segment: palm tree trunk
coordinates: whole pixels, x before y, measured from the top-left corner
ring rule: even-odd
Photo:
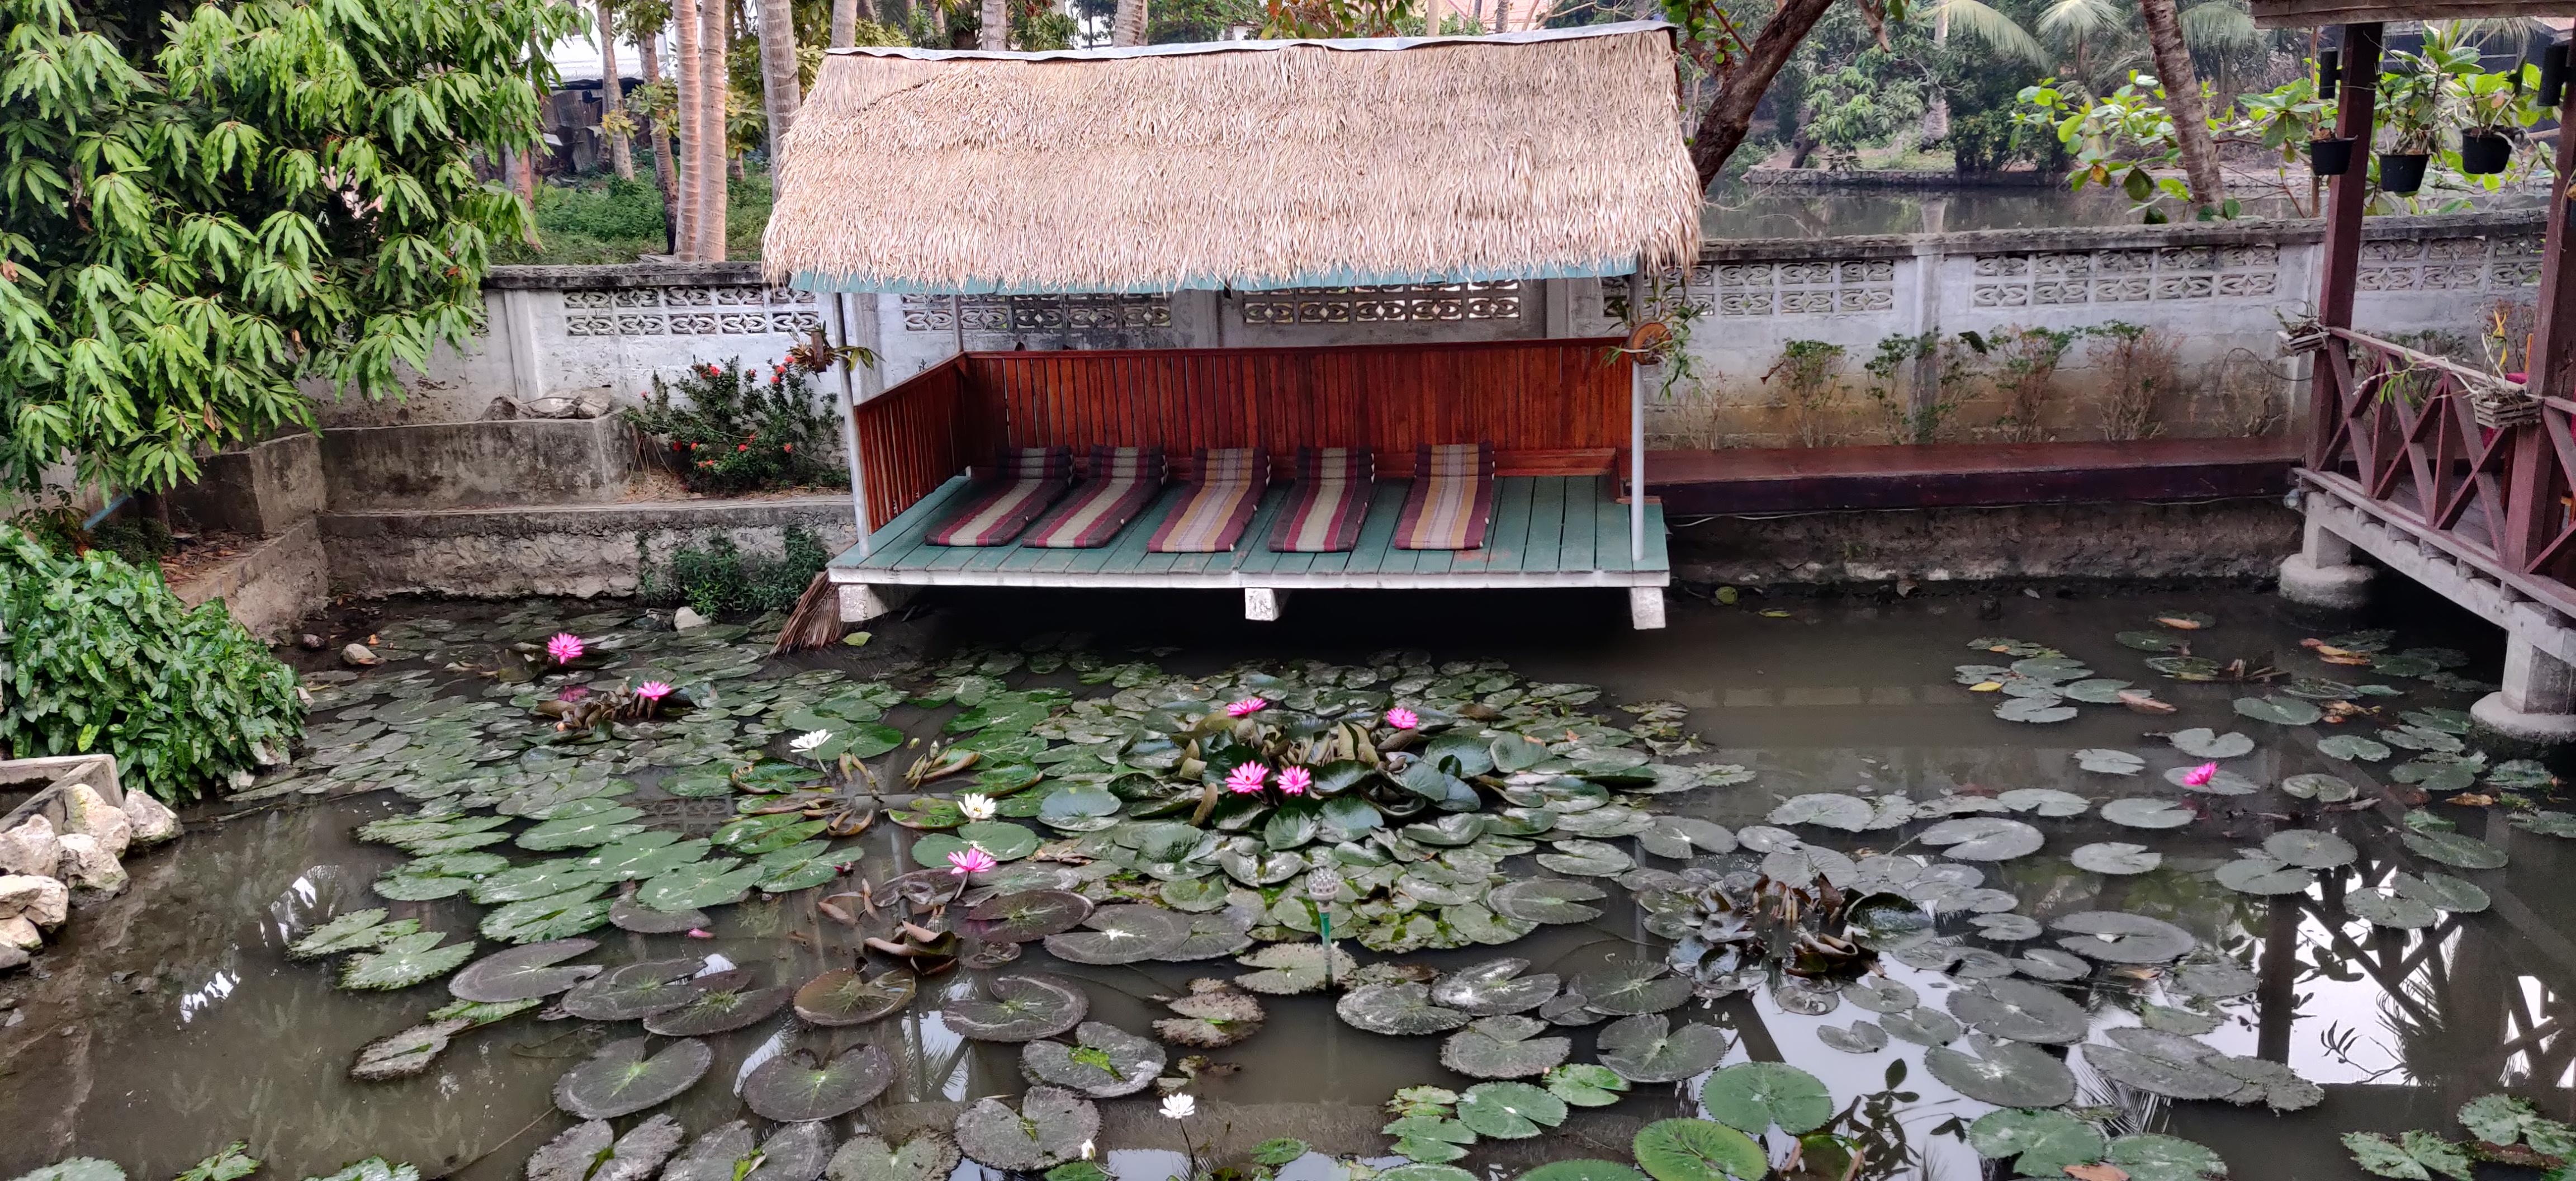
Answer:
[[[678,167],[670,140],[670,130],[659,118],[639,118],[639,123],[651,146],[666,222],[666,243],[670,252],[676,255],[680,252],[680,206],[678,198]],[[658,54],[659,30],[639,40],[639,53],[643,75],[652,83],[658,83],[662,76]]]
[[[761,0],[758,36],[767,126],[767,148],[773,177],[783,157],[782,146],[802,102],[791,0]]]
[[[2139,0],[2159,78],[2166,95],[2166,110],[2175,125],[2188,188],[2194,205],[2204,207],[2216,206],[2224,197],[2223,182],[2216,150],[2209,132],[2201,90],[2180,25],[2175,0]]]
[[[616,39],[609,0],[596,0],[595,9],[599,30],[602,58],[603,112],[618,112],[623,104],[622,84],[616,51]],[[634,176],[631,140],[628,134],[620,131],[609,136],[610,155],[613,173],[620,178],[632,180]]]
[[[701,97],[704,55],[700,40],[700,0],[673,0],[671,17],[677,40],[676,102],[673,129],[678,136],[676,252],[682,261],[695,261],[702,257],[701,222],[705,135],[702,119],[704,104]]]
[[[1007,50],[1009,37],[1007,0],[980,0],[977,49],[989,51]]]
[[[1111,28],[1111,45],[1117,47],[1130,47],[1144,44],[1148,19],[1147,0],[1117,0]]]
[[[706,133],[700,159],[702,174],[700,218],[701,260],[722,262],[727,256],[727,226],[730,90],[730,26],[727,0],[701,0],[702,102]]]
[[[859,9],[858,0],[833,0],[828,44],[832,49],[854,46]]]

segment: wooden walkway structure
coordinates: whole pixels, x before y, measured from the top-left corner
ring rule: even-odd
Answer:
[[[2485,373],[2360,332],[2353,323],[2369,179],[2360,161],[2331,181],[2326,207],[2326,255],[2314,323],[2293,331],[2291,344],[2313,354],[2307,454],[2298,474],[2306,522],[2303,550],[2283,563],[2280,585],[2285,598],[2343,608],[2362,603],[2372,571],[2352,562],[2356,548],[2505,629],[2509,635],[2503,686],[2472,709],[2481,722],[2509,736],[2543,742],[2576,741],[2576,494],[2576,268],[2570,261],[2570,171],[2576,171],[2576,136],[2556,136],[2555,161],[2533,336],[2520,351],[2523,372],[2507,376]],[[2251,0],[2252,14],[2262,26],[2341,25],[2336,135],[2370,151],[2385,23],[2403,20],[2576,14],[2576,0]],[[2559,128],[2576,127],[2576,92],[2546,83],[2536,105],[2553,109]],[[2570,48],[2563,39],[2549,47],[2543,78],[2563,78]]]

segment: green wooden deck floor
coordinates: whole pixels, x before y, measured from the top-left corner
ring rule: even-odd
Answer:
[[[1484,547],[1465,551],[1411,551],[1390,545],[1410,481],[1380,480],[1355,549],[1339,553],[1275,553],[1266,547],[1272,522],[1288,500],[1290,485],[1274,483],[1234,551],[1211,554],[1157,554],[1145,548],[1162,519],[1184,494],[1179,485],[1169,488],[1106,546],[1090,549],[934,546],[923,540],[965,491],[968,482],[961,475],[877,530],[863,559],[855,546],[832,560],[834,582],[894,585],[1319,588],[1665,586],[1671,581],[1661,506],[1646,506],[1644,560],[1631,561],[1628,507],[1615,501],[1602,477],[1503,477],[1496,480],[1496,505]]]

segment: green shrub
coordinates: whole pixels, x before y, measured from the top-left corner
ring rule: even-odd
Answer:
[[[831,555],[812,530],[797,524],[784,529],[782,557],[775,559],[744,556],[731,538],[717,533],[697,545],[685,546],[673,553],[668,580],[655,577],[648,563],[640,594],[649,601],[683,603],[712,618],[727,614],[791,610]]]
[[[174,804],[194,797],[235,771],[255,768],[258,747],[281,755],[301,733],[305,711],[295,675],[215,603],[187,608],[153,571],[146,572],[99,548],[77,557],[59,555],[14,526],[0,525],[0,695],[0,747],[16,758],[108,751],[117,757],[124,780]]]
[[[837,432],[831,414],[820,404],[805,366],[787,363],[771,365],[765,375],[734,358],[722,365],[695,364],[675,387],[657,375],[644,405],[623,411],[628,420],[677,461],[683,482],[694,492],[721,494],[818,483],[847,484],[847,471],[829,459],[828,452]]]

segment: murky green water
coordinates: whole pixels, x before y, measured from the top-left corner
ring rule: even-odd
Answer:
[[[2217,1003],[2207,1046],[2282,1063],[2323,1089],[2323,1103],[2295,1113],[2159,1096],[2103,1077],[2074,1055],[2077,1100],[2111,1132],[2166,1132],[2214,1147],[2240,1179],[2359,1177],[2335,1136],[2348,1129],[2460,1131],[2449,1114],[2468,1098],[2509,1089],[2558,1119],[2572,1117],[2568,996],[2576,977],[2576,844],[2508,826],[2502,808],[2435,806],[2462,834],[2510,855],[2502,870],[2445,869],[2399,843],[2396,805],[2333,813],[2275,790],[2291,774],[2328,771],[2378,799],[2409,751],[2375,764],[2322,757],[2318,738],[2397,725],[2272,726],[2231,710],[2244,687],[2162,679],[2111,637],[2167,612],[2207,612],[2219,626],[2191,635],[2197,653],[2401,688],[2388,710],[2466,706],[2475,694],[2318,662],[2298,641],[2327,631],[2250,592],[2000,599],[2001,618],[1981,619],[1973,597],[1880,604],[1792,601],[1727,608],[1677,602],[1668,632],[1629,633],[1607,595],[1301,598],[1280,626],[1232,621],[1215,597],[964,596],[913,630],[934,655],[979,642],[1011,644],[1039,628],[1087,627],[1107,660],[1154,659],[1177,674],[1203,675],[1235,662],[1355,661],[1389,646],[1425,648],[1438,660],[1504,659],[1525,678],[1601,685],[1595,713],[1625,701],[1677,701],[1711,750],[1676,761],[1742,764],[1751,782],[1648,798],[1652,808],[1740,829],[1763,825],[1780,796],[1817,792],[1932,799],[2035,787],[2183,800],[2202,814],[2185,828],[2148,832],[2085,816],[2028,820],[2047,838],[2040,853],[1975,867],[2032,919],[2122,909],[2167,919],[2256,976],[2252,992]],[[166,1176],[239,1137],[285,1178],[322,1174],[367,1153],[416,1162],[425,1176],[514,1177],[531,1151],[574,1122],[549,1104],[556,1077],[634,1026],[520,1016],[466,1033],[421,1077],[362,1085],[343,1076],[356,1051],[450,1000],[438,983],[385,994],[340,991],[327,964],[288,962],[283,947],[330,916],[379,905],[438,930],[469,934],[483,909],[460,900],[388,904],[368,884],[407,855],[351,837],[354,827],[413,807],[381,792],[197,823],[176,848],[136,859],[131,894],[77,916],[42,977],[0,983],[27,1019],[0,1032],[0,1177],[73,1153],[115,1158],[141,1177]],[[1379,1106],[1400,1086],[1471,1084],[1440,1065],[1440,1037],[1383,1037],[1338,1021],[1326,996],[1268,997],[1268,1024],[1189,1086],[1203,1106],[1187,1125],[1159,1118],[1151,1094],[1101,1101],[1098,1145],[1123,1181],[1158,1181],[1179,1170],[1180,1133],[1223,1156],[1278,1135],[1390,1164]],[[909,1011],[871,1026],[806,1030],[786,1012],[712,1039],[714,1069],[665,1110],[694,1132],[746,1115],[735,1089],[752,1068],[789,1048],[885,1047],[899,1068],[882,1098],[832,1125],[835,1135],[945,1128],[965,1101],[1022,1092],[1019,1046],[962,1039],[942,1021],[939,994],[975,973],[933,976]],[[1989,1110],[1930,1077],[1923,1047],[1901,1040],[1868,1054],[1828,1049],[1818,1031],[1880,1016],[1848,1002],[1809,1016],[1762,987],[1668,1013],[1729,1031],[1727,1061],[1788,1060],[1825,1081],[1839,1106],[1880,1097],[1868,1177],[1968,1178],[1988,1168],[1952,1128]],[[859,955],[857,933],[817,914],[813,889],[714,910],[710,940],[599,929],[593,963],[718,954],[767,983],[798,984]],[[1954,666],[2005,659],[1965,647],[1981,635],[2053,647],[2180,707],[2170,718],[2087,704],[2073,721],[2034,726],[1996,719],[1997,696],[1963,688]],[[1651,1119],[1694,1114],[1696,1087],[1640,1083],[1615,1107],[1581,1108],[1544,1136],[1478,1143],[1460,1164],[1500,1176],[1569,1156],[1627,1160],[1630,1135]],[[1616,888],[1599,919],[1542,928],[1513,944],[1390,956],[1447,970],[1508,954],[1568,978],[1609,961],[1660,958],[1668,945]],[[1229,960],[1102,966],[1060,963],[1036,946],[997,975],[1043,971],[1080,983],[1095,1021],[1143,1031],[1194,978],[1239,972]],[[2339,832],[2359,854],[2302,894],[2266,898],[2221,886],[2209,872],[2282,827]],[[2410,931],[2373,927],[2346,906],[2355,891],[2432,868],[2477,883],[2493,906]],[[2162,771],[2199,762],[2147,734],[2197,726],[2249,734],[2260,748],[2223,764],[2265,786],[2254,795],[2218,796],[2168,786]],[[2401,629],[2394,646],[2455,645],[2468,651],[2467,677],[2493,676],[2494,638],[2411,599],[2364,623]],[[2154,971],[2107,967],[2063,992],[2086,1006],[2097,1043],[2164,987]],[[654,823],[704,836],[731,815],[732,801],[660,797],[650,772],[635,799]],[[1889,831],[1796,830],[1817,847],[1931,859],[1922,821]],[[2156,871],[2115,877],[2075,869],[2071,849],[2119,840],[2161,852]],[[880,820],[857,844],[855,879],[912,869],[897,848],[915,835]],[[1933,1009],[1972,980],[1879,957]],[[2137,752],[2146,772],[2122,778],[2077,770],[2072,752],[2089,747]],[[953,711],[899,708],[886,719],[913,735],[932,735]],[[1337,1170],[1313,1155],[1283,1175],[1325,1181]],[[1589,1062],[1596,1025],[1559,1028]],[[1109,691],[1021,671],[1012,684]],[[1943,916],[1941,934],[1975,934],[1966,911]]]

